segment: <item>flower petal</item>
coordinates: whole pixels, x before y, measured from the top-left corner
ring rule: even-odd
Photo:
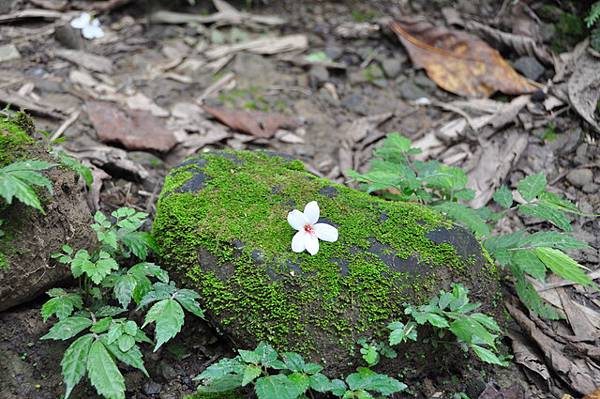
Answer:
[[[333,242],[337,241],[338,237],[338,230],[334,226],[324,223],[318,223],[313,226],[315,231],[317,238],[324,241]]]
[[[84,27],[89,25],[91,19],[91,15],[88,13],[84,12],[78,17],[74,19],[70,22],[70,25],[74,28],[79,29],[83,29]]]
[[[298,210],[294,210],[290,212],[289,211],[287,218],[288,222],[290,226],[297,230],[302,230],[307,223],[308,223],[303,213]]]
[[[311,201],[305,206],[304,211],[304,215],[309,224],[313,224],[317,223],[318,219],[319,219],[320,213],[319,207],[316,201]]]
[[[319,248],[319,242],[317,237],[309,234],[305,234],[304,245],[305,243],[306,249],[311,255],[315,255],[318,252]]]
[[[299,253],[304,251],[305,249],[306,236],[307,236],[306,232],[302,230],[303,231],[298,231],[294,236],[292,240],[292,250],[295,252]]]

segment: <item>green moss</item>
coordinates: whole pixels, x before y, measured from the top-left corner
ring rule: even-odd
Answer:
[[[392,203],[305,173],[302,162],[288,161],[259,152],[226,152],[222,154],[205,154],[186,163],[167,177],[159,202],[153,229],[163,263],[171,270],[183,277],[202,294],[203,305],[225,325],[236,323],[258,340],[268,340],[277,348],[305,353],[314,350],[315,340],[323,339],[322,334],[337,337],[338,345],[350,349],[361,335],[383,338],[388,320],[402,317],[403,302],[424,303],[439,290],[441,275],[449,270],[457,280],[475,278],[469,274],[473,260],[460,258],[452,244],[436,244],[425,235],[437,228],[453,228],[452,224],[434,210],[413,203]],[[340,237],[336,243],[322,243],[317,256],[293,253],[290,248],[293,231],[287,223],[287,213],[294,208],[302,209],[311,200],[318,201],[322,216],[339,227]],[[386,255],[416,259],[417,267],[425,270],[392,271],[372,250],[374,240],[381,244]],[[226,270],[210,269],[199,263],[198,248],[203,248]],[[203,180],[194,182],[204,188],[199,194],[179,190],[194,177],[194,170],[202,171]],[[491,266],[482,272],[482,279],[493,277],[495,271]],[[233,242],[243,242],[243,247],[234,250]],[[338,192],[330,197],[325,187]]]
[[[7,257],[6,256],[4,253],[0,252],[0,269],[4,269],[8,267],[9,266]]]
[[[17,123],[16,121],[0,117],[0,168],[18,159],[22,155],[28,144],[35,142]]]

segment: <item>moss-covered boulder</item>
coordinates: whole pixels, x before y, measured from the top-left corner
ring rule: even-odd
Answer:
[[[56,167],[43,173],[54,183],[52,196],[44,189],[37,190],[45,212],[44,214],[13,199],[12,205],[8,205],[0,197],[0,217],[3,234],[0,238],[0,311],[4,310],[34,298],[48,289],[69,278],[70,274],[69,267],[52,262],[49,255],[60,250],[61,245],[67,243],[76,248],[88,246],[95,233],[89,227],[91,219],[79,176],[71,170],[61,167]],[[0,168],[18,160],[35,159],[55,163],[59,163],[48,152],[45,146],[31,138],[29,134],[34,128],[30,119],[24,113],[19,113],[15,118],[9,119],[0,117]]]
[[[489,309],[498,291],[496,272],[478,241],[468,232],[454,225],[433,209],[411,203],[389,202],[309,174],[300,162],[263,152],[232,152],[207,153],[190,158],[172,171],[167,178],[158,203],[153,232],[158,243],[162,262],[182,284],[201,293],[204,307],[216,326],[229,336],[237,348],[254,348],[258,341],[267,340],[279,350],[294,350],[322,363],[333,373],[348,370],[357,359],[356,341],[361,338],[383,339],[389,321],[403,319],[403,302],[421,304],[453,282],[460,282],[471,289],[471,297]],[[321,220],[339,228],[339,239],[335,243],[323,242],[317,255],[291,252],[291,241],[295,232],[286,221],[287,213],[314,200],[318,201],[321,211]]]

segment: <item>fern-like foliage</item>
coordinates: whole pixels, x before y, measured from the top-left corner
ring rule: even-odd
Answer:
[[[34,186],[40,186],[44,187],[52,194],[52,183],[44,176],[40,172],[56,166],[55,165],[44,161],[34,160],[26,160],[12,163],[0,169],[0,195],[9,206],[14,198],[25,204],[39,210],[43,213],[40,201],[34,189]]]
[[[596,1],[591,7],[588,15],[585,19],[588,28],[590,28],[594,26],[599,19],[600,21],[600,1]]]

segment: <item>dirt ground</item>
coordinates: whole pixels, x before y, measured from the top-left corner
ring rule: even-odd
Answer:
[[[165,173],[188,155],[211,148],[261,148],[285,152],[302,159],[313,173],[345,183],[347,169],[366,170],[374,146],[389,132],[398,131],[417,142],[424,150],[423,156],[465,168],[477,188],[484,192],[502,182],[512,187],[524,175],[544,171],[554,192],[561,193],[590,215],[600,210],[600,150],[597,133],[559,93],[560,83],[552,84],[557,67],[538,62],[503,44],[495,48],[524,75],[538,82],[543,92],[501,124],[447,134],[447,124],[463,116],[468,108],[455,103],[462,98],[441,89],[413,64],[398,38],[385,28],[382,18],[419,14],[435,24],[454,24],[452,15],[515,33],[517,21],[528,22],[538,44],[554,51],[570,52],[585,36],[565,33],[555,9],[549,11],[544,5],[559,5],[562,11],[581,15],[587,2],[526,1],[526,12],[515,19],[514,3],[485,0],[463,1],[301,1],[239,2],[230,4],[255,16],[275,16],[286,20],[282,25],[256,18],[226,19],[208,23],[175,21],[155,12],[168,10],[208,17],[216,12],[211,2],[198,0],[195,6],[180,2],[108,1],[8,0],[0,3],[0,46],[13,44],[19,56],[8,57],[0,50],[0,102],[30,109],[38,126],[60,140],[60,147],[92,167],[97,183],[88,195],[91,208],[109,211],[125,205],[152,213]],[[417,397],[452,398],[452,393],[465,392],[472,398],[494,399],[581,397],[574,374],[588,369],[600,370],[600,295],[579,287],[558,288],[563,302],[585,305],[592,327],[591,336],[578,338],[578,330],[565,321],[550,323],[513,316],[505,344],[515,352],[515,365],[509,369],[472,373],[476,365],[465,367],[463,375],[418,376],[407,382]],[[0,398],[59,398],[64,389],[60,372],[60,354],[66,345],[38,341],[48,328],[38,314],[44,298],[0,314]],[[194,391],[193,376],[231,350],[204,322],[188,322],[181,336],[161,351],[145,354],[152,380],[145,380],[140,372],[125,370],[129,398],[179,398]],[[215,120],[203,106],[284,114],[287,121],[273,135],[261,137],[236,131]],[[592,248],[571,254],[592,271],[598,270],[600,255],[600,225],[597,218],[579,217],[572,220],[576,235]],[[105,37],[87,41],[67,23],[83,11],[95,9],[105,31]],[[279,38],[300,34],[291,41],[291,51],[283,51],[270,43],[266,50],[239,51],[230,46],[262,37]],[[538,220],[512,218],[498,228],[505,233],[527,226],[534,230],[545,227]],[[72,397],[94,398],[93,391],[82,384]],[[568,358],[566,365],[557,363],[550,346]],[[491,99],[506,105],[515,97],[496,94]],[[549,109],[541,103],[553,97],[559,104]],[[556,344],[538,337],[543,334],[558,336]],[[26,9],[39,11],[29,15],[17,14]],[[103,3],[114,4],[114,8],[101,9]]]

